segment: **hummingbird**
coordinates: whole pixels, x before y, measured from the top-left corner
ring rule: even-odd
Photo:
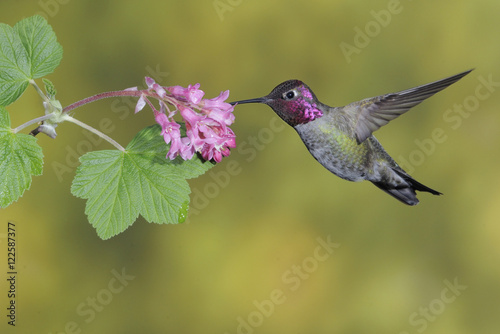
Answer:
[[[456,82],[473,70],[469,70],[450,77],[427,84],[397,92],[364,99],[341,107],[331,107],[319,101],[313,91],[301,80],[288,80],[275,87],[268,95],[258,98],[236,101],[230,104],[262,103],[270,106],[281,119],[294,128],[313,157],[326,169],[343,179],[356,182],[366,180],[405,204],[413,206],[419,203],[415,191],[428,192],[435,195],[443,194],[422,184],[414,179],[398,165],[384,149],[377,139],[373,136],[373,132],[438,92]]]

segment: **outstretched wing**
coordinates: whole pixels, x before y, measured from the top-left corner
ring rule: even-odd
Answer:
[[[472,71],[472,69],[453,76],[431,83],[402,91],[375,97],[352,103],[346,107],[353,107],[358,110],[355,128],[356,139],[359,144],[366,140],[375,131],[381,127],[431,96],[454,83]]]

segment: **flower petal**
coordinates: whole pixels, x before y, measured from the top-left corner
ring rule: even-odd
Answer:
[[[156,83],[155,80],[149,77],[145,77],[145,81],[148,87],[148,89],[153,89],[153,85]]]
[[[136,105],[134,113],[137,113],[143,109],[146,104],[145,96],[141,95]]]

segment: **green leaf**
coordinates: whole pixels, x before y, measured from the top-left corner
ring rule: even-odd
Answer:
[[[169,148],[160,134],[161,128],[156,125],[145,128],[139,132],[127,147],[127,152],[113,151],[99,151],[87,153],[80,158],[81,164],[78,168],[71,190],[74,195],[82,198],[87,199],[86,211],[89,221],[96,229],[99,236],[103,239],[107,239],[123,231],[133,224],[140,213],[148,222],[161,223],[176,223],[184,221],[188,206],[190,189],[186,179],[196,174],[200,175],[212,165],[203,163],[199,157],[194,157],[190,162],[171,162],[165,158]]]
[[[43,156],[41,147],[36,143],[37,139],[35,137],[23,134],[15,134],[11,132],[10,125],[10,119],[8,114],[4,107],[0,106],[0,207],[5,208],[22,196],[25,190],[29,189],[33,176],[42,174]]]
[[[177,174],[169,165],[152,163],[150,159],[139,154],[130,154],[130,162],[134,177],[129,179],[130,183],[135,187],[138,192],[137,203],[141,214],[148,222],[163,223],[178,223],[179,213],[184,202],[189,202],[189,197],[190,189],[185,178]]]
[[[0,105],[7,106],[19,98],[27,88],[29,80],[39,78],[52,72],[59,64],[62,58],[62,46],[57,42],[55,33],[47,22],[43,17],[37,15],[22,20],[16,24],[13,28],[5,24],[0,23]]]
[[[40,78],[48,74],[52,73],[59,64],[62,58],[63,52],[62,46],[57,42],[57,38],[51,27],[42,16],[36,15],[22,20],[15,25],[14,29],[18,34],[27,52],[30,63],[30,79]]]
[[[138,209],[133,202],[134,198],[137,194],[134,187],[130,187],[128,180],[123,174],[131,173],[124,164],[125,158],[125,153],[118,151],[98,151],[88,153],[80,158],[81,166],[78,167],[71,189],[73,195],[86,199],[88,199],[85,211],[91,224],[95,227],[99,236],[103,239],[109,238],[123,231],[137,219],[139,213]]]
[[[17,33],[8,25],[0,23],[0,105],[6,106],[13,102],[20,97],[27,87],[30,74],[30,65],[27,53]]]

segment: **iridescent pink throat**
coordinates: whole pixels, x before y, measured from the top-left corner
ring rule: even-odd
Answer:
[[[301,86],[297,88],[303,97],[300,97],[292,103],[293,111],[297,116],[294,121],[298,124],[308,123],[319,117],[323,116],[323,112],[317,107],[316,103],[311,103],[314,99],[311,93],[307,88]],[[304,99],[307,98],[308,100]]]

